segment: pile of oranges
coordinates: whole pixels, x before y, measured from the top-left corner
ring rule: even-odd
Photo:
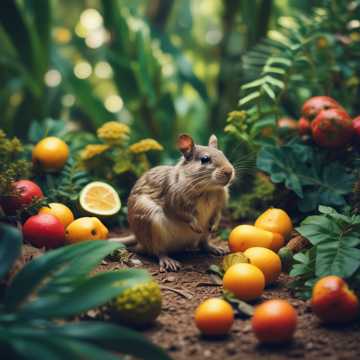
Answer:
[[[223,287],[225,292],[229,292],[238,299],[244,301],[253,301],[259,298],[266,287],[275,283],[280,275],[282,266],[280,258],[276,252],[283,246],[293,230],[292,222],[286,212],[280,209],[271,208],[258,217],[254,225],[239,225],[232,230],[229,237],[229,247],[232,254],[228,255],[230,261],[224,261],[228,266],[224,267]],[[311,302],[313,311],[323,323],[332,323],[341,321],[346,322],[356,317],[359,307],[359,302],[356,296],[347,286],[344,280],[336,276],[329,276],[319,280],[315,285]],[[266,301],[255,307],[251,322],[253,331],[259,341],[265,343],[282,343],[290,341],[293,337],[297,326],[297,313],[293,307],[287,300],[274,299]],[[213,336],[220,336],[228,333],[234,321],[234,312],[230,304],[222,298],[211,298],[199,305],[195,312],[195,324],[204,335]],[[337,303],[336,310],[332,305]]]

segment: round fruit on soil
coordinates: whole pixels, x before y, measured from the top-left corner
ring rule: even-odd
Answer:
[[[227,334],[231,328],[234,321],[234,312],[230,304],[224,300],[219,298],[211,298],[206,300],[198,306],[195,312],[195,321],[196,325],[201,332],[205,335],[210,336],[221,336]]]
[[[35,183],[29,180],[20,180],[13,183],[13,188],[16,195],[12,196],[2,197],[0,200],[1,205],[4,210],[6,214],[11,215],[15,214],[17,210],[18,210],[30,204],[34,200],[43,198],[44,196],[39,186]]]
[[[294,308],[287,301],[274,299],[267,301],[256,307],[252,320],[252,327],[255,334],[259,341],[266,343],[282,343],[290,341],[292,338],[296,329],[297,323],[297,314]]]
[[[22,229],[23,233],[24,239],[30,243],[34,246],[40,248],[44,247],[47,249],[55,248],[64,245],[65,241],[65,232],[63,224],[55,216],[48,214],[40,214],[29,217],[24,224]]]
[[[337,276],[326,276],[317,281],[313,289],[311,301],[312,310],[323,323],[348,323],[355,320],[359,310],[359,301],[355,293],[350,290],[346,282],[341,278]]]
[[[140,283],[127,289],[112,302],[110,306],[112,315],[116,320],[127,325],[138,327],[146,326],[154,322],[160,313],[162,305],[162,298],[160,288],[157,282],[153,280],[149,280],[148,282]]]
[[[309,99],[303,104],[302,111],[302,117],[303,117],[311,122],[318,115],[321,110],[325,110],[335,108],[341,109],[341,110],[345,111],[342,107],[338,102],[332,98],[327,96],[316,96]]]
[[[66,242],[69,243],[76,243],[84,241],[93,240],[103,240],[107,239],[108,235],[108,230],[104,224],[96,217],[82,217],[75,220],[69,224],[66,228],[65,232]]]
[[[341,147],[349,143],[353,134],[352,121],[350,117],[345,111],[338,109],[330,109],[326,110],[323,110],[320,112],[312,123],[312,136],[314,141],[320,146],[330,148],[334,148]]]

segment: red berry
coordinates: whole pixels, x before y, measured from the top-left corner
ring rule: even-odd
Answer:
[[[3,208],[6,214],[15,214],[16,210],[24,207],[30,204],[34,198],[42,199],[44,196],[39,186],[35,183],[29,180],[20,180],[13,183],[13,188],[16,193],[18,193],[18,196],[14,196],[2,197],[1,201],[1,205]]]
[[[298,123],[298,130],[300,135],[306,135],[311,133],[311,126],[310,121],[303,117],[301,117]]]
[[[302,111],[302,117],[310,121],[314,120],[321,110],[325,110],[334,108],[338,108],[344,111],[345,111],[338,102],[332,98],[327,96],[316,96],[309,99],[303,104]]]
[[[48,214],[40,214],[29,217],[23,226],[23,235],[25,240],[29,242],[33,245],[39,248],[44,247],[48,249],[58,247],[64,244],[65,240],[65,230],[63,224],[55,216]]]
[[[311,124],[312,131],[312,135],[315,142],[320,146],[331,148],[341,147],[349,143],[353,133],[352,121],[349,115],[345,111],[338,109],[329,109],[327,110],[322,110]]]
[[[356,134],[357,138],[359,138],[360,140],[360,115],[358,116],[357,117],[353,119],[352,123],[354,132]]]

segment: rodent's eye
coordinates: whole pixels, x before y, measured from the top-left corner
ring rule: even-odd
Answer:
[[[211,159],[208,155],[205,155],[200,158],[202,164],[205,164],[210,163]]]

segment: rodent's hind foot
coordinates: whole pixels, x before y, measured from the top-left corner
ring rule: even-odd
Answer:
[[[206,243],[203,247],[203,251],[204,251],[213,255],[220,256],[224,255],[228,252],[227,251],[219,247]]]
[[[160,272],[172,271],[175,272],[179,270],[181,266],[180,262],[177,261],[167,256],[160,256],[159,258]]]

